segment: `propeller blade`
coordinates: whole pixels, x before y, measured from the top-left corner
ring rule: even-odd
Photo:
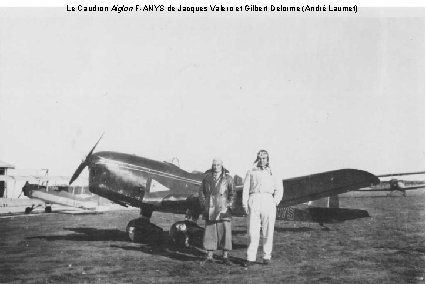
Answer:
[[[91,155],[98,144],[102,138],[104,134],[104,131],[101,136],[96,143],[89,153],[86,157],[85,162],[86,162]]]
[[[83,161],[78,167],[72,176],[69,182],[69,186],[70,185],[76,180],[83,170],[88,164],[86,161],[87,161],[87,157],[86,160]]]
[[[384,177],[397,176],[412,175],[421,174],[425,174],[425,172],[423,171],[421,172],[416,172],[402,173],[386,174],[381,175],[377,175],[377,177]]]
[[[72,176],[69,182],[69,185],[71,185],[78,177],[87,165],[89,164],[91,156],[96,147],[102,138],[104,134],[103,132],[101,136],[98,140],[86,157],[78,167]]]

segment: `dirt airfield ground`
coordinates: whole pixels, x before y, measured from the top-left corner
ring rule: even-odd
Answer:
[[[276,223],[272,265],[266,266],[259,264],[246,269],[241,266],[246,250],[246,230],[244,218],[235,218],[233,224],[233,239],[232,266],[225,266],[219,262],[200,266],[200,262],[205,255],[197,249],[181,250],[170,249],[167,240],[160,245],[130,243],[124,231],[129,220],[138,217],[138,211],[116,211],[93,215],[40,214],[27,216],[0,218],[0,283],[200,283],[388,283],[424,283],[425,269],[425,218],[425,195],[417,196],[386,198],[341,198],[341,207],[367,209],[372,217],[327,226],[331,230],[322,230],[317,224],[282,222]],[[181,215],[154,213],[152,221],[163,228],[165,239],[171,224],[182,219]]]

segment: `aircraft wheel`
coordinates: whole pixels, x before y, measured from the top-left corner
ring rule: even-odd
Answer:
[[[177,248],[180,248],[189,247],[189,237],[187,233],[187,227],[184,221],[180,221],[175,223],[171,226],[169,231],[170,237],[170,241],[173,246]]]
[[[183,248],[193,246],[198,247],[202,247],[202,243],[204,232],[204,228],[200,227],[196,223],[191,221],[186,220],[184,221],[179,221],[173,224],[170,229],[170,240],[172,245],[178,248]]]
[[[127,235],[132,242],[140,243],[145,242],[161,242],[161,239],[163,230],[159,227],[142,218],[138,218],[129,222],[126,228]]]
[[[25,210],[25,214],[28,214],[32,212],[32,208],[30,207],[26,207]]]
[[[131,222],[129,222],[127,226],[126,231],[130,240],[133,242],[137,242],[138,235],[136,226]]]
[[[51,213],[52,211],[52,210],[51,206],[46,206],[45,209],[45,213]]]

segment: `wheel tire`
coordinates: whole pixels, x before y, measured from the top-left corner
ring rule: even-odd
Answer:
[[[189,239],[185,229],[185,231],[178,230],[178,226],[179,226],[186,223],[183,221],[178,221],[171,226],[169,232],[170,241],[173,247],[176,248],[182,248],[189,247]]]
[[[133,220],[129,222],[126,228],[126,230],[129,240],[136,243],[141,243],[143,240],[143,233],[140,227],[140,224],[138,224],[138,220]]]
[[[162,229],[144,220],[136,219],[129,222],[126,228],[127,235],[130,241],[138,243],[147,242],[153,243],[153,242],[157,243],[162,242]]]
[[[46,206],[45,209],[45,213],[51,213],[52,211],[52,207],[50,206]]]
[[[32,212],[32,208],[30,207],[26,207],[25,210],[25,214],[28,214]]]

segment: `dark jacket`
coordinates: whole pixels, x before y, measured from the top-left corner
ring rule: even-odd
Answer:
[[[233,178],[225,170],[222,173],[216,186],[213,177],[213,170],[208,170],[202,182],[199,193],[199,198],[200,204],[203,209],[204,218],[207,220],[231,220],[231,213],[229,210],[234,208],[234,201],[236,195],[233,182]]]

